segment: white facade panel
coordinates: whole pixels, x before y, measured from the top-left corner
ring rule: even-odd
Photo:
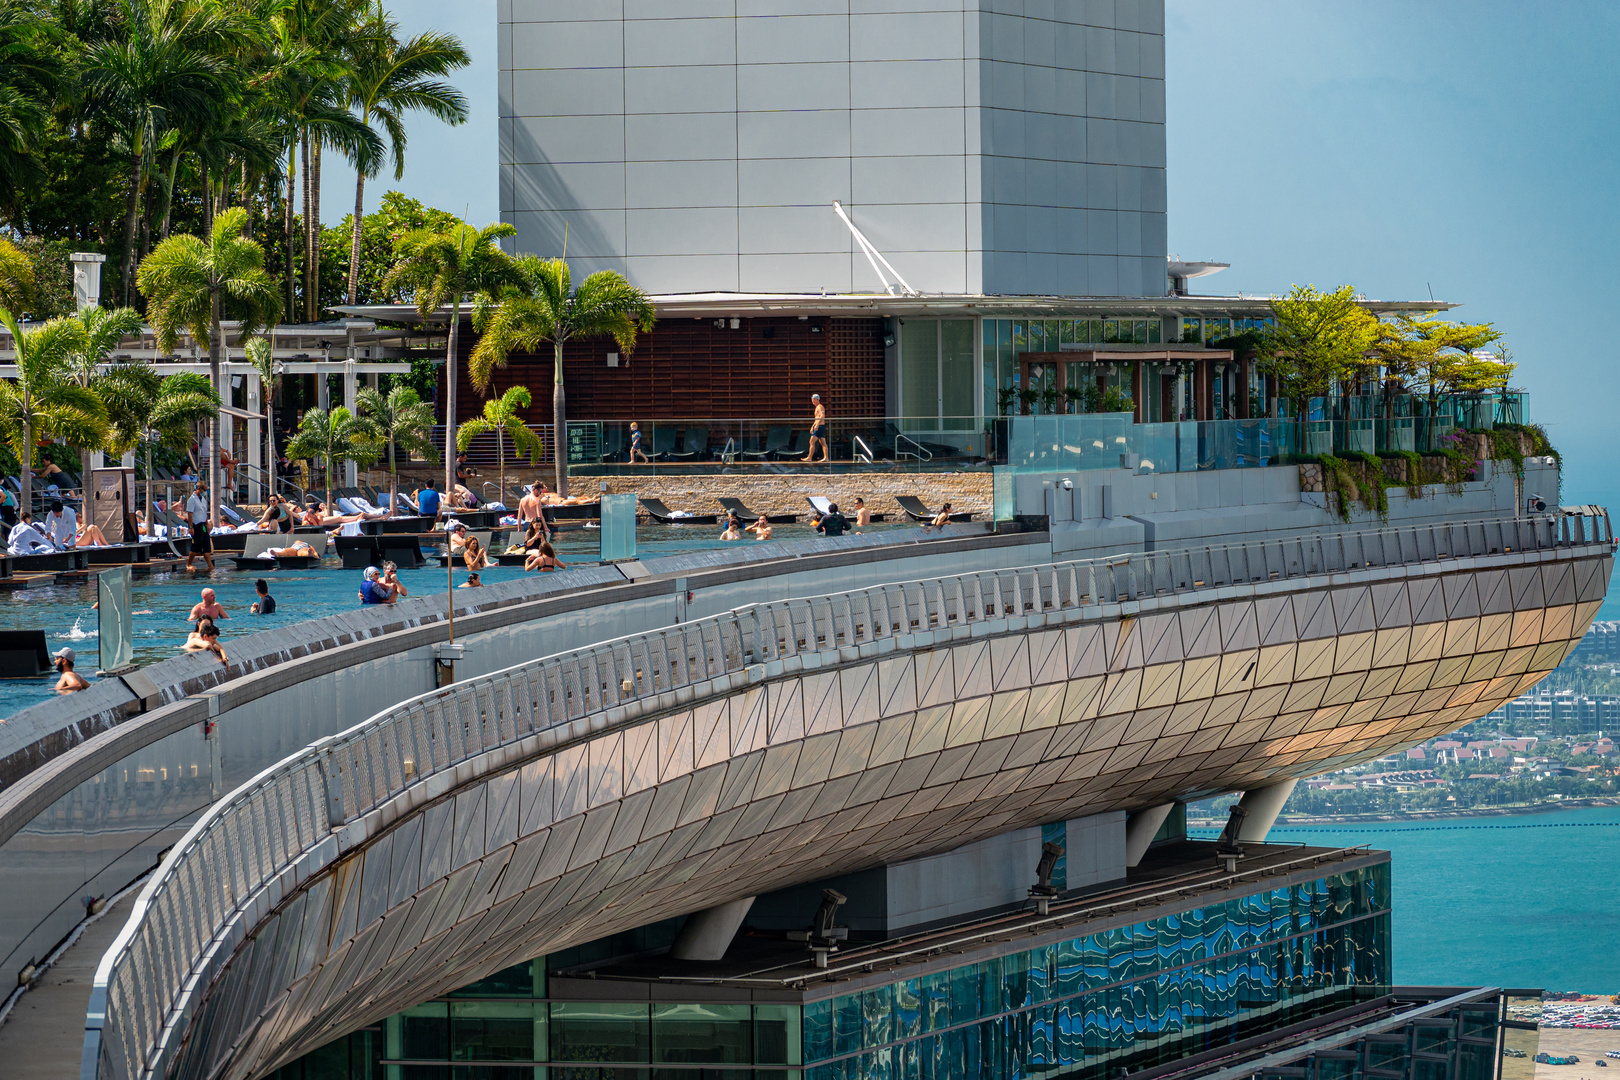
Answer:
[[[840,199],[860,226],[918,290],[1005,294],[1134,295],[1164,292],[1163,0],[584,0],[563,11],[536,0],[502,0],[500,16],[502,214],[520,228],[515,248],[555,253],[567,223],[570,255],[615,264],[652,291],[808,291],[882,288],[829,204]]]

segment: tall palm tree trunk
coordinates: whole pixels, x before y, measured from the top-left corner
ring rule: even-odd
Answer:
[[[154,528],[155,516],[153,499],[154,493],[154,444],[148,432],[145,439],[146,444],[145,517],[147,528],[147,540],[154,540],[156,536]]]
[[[498,493],[497,500],[504,505],[506,497],[506,491],[504,483],[505,474],[504,467],[505,458],[504,451],[504,427],[497,427],[496,431],[497,441],[498,475]]]
[[[131,302],[133,279],[133,270],[140,180],[142,171],[140,150],[138,146],[132,153],[132,164],[129,179],[129,188],[125,206],[124,250],[121,267],[122,279],[122,302],[127,307]]]
[[[296,318],[295,270],[293,246],[295,207],[296,150],[293,144],[288,145],[288,166],[286,182],[286,197],[284,211],[285,280],[286,300],[284,311],[289,320]]]
[[[566,434],[566,400],[563,371],[563,340],[559,338],[554,343],[555,368],[554,373],[553,413],[554,455],[557,493],[560,498],[568,498],[568,482]]]
[[[31,419],[31,396],[25,388],[23,396],[24,400],[23,432],[24,452],[20,457],[20,474],[19,515],[32,512],[32,459],[34,452],[34,443]]]
[[[363,199],[365,179],[364,174],[357,171],[356,193],[353,219],[347,295],[347,304],[352,305],[357,304],[357,295],[358,275],[362,237]]]
[[[205,234],[211,233],[215,212],[214,196],[210,170],[208,163],[204,160],[201,167],[201,179],[203,222],[203,230]]]
[[[311,240],[311,251],[309,317],[311,322],[316,321],[321,317],[320,290],[321,235],[321,158],[322,146],[318,137],[311,140],[311,159],[310,178],[312,215],[310,224]]]
[[[446,394],[445,479],[445,493],[447,497],[454,493],[457,421],[456,416],[457,394],[456,356],[459,334],[459,311],[463,295],[458,291],[454,296],[448,334],[445,370]]]
[[[224,498],[222,487],[223,476],[220,464],[220,456],[223,445],[223,440],[229,429],[224,427],[222,408],[216,410],[211,423],[213,445],[207,465],[207,474],[210,480],[211,512],[208,524],[210,530],[220,517],[220,508]],[[211,289],[210,364],[210,379],[216,394],[220,393],[221,373],[221,359],[224,348],[222,321],[222,300],[219,287]],[[220,394],[219,399],[223,404],[224,395]]]
[[[313,321],[312,257],[313,245],[311,225],[310,140],[307,130],[301,138],[301,162],[303,167],[301,180],[303,213],[302,236],[304,261],[303,272],[304,298],[304,321]]]
[[[390,488],[389,512],[391,516],[399,514],[397,468],[395,442],[391,436],[389,442],[389,466]]]

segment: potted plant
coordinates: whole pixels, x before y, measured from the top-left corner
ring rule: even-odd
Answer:
[[[1086,390],[1079,387],[1071,386],[1064,388],[1063,393],[1065,401],[1065,411],[1071,414],[1077,414],[1084,411],[1084,404],[1086,397]]]
[[[1035,388],[1024,387],[1016,390],[1016,395],[1021,405],[1021,413],[1032,414],[1040,393]]]
[[[1057,406],[1061,391],[1055,386],[1047,386],[1040,391],[1040,399],[1044,412],[1049,415],[1055,414],[1059,411]]]

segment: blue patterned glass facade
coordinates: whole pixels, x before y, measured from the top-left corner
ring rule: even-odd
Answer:
[[[777,1003],[576,1001],[548,997],[546,958],[521,964],[330,1044],[273,1074],[275,1080],[961,1080],[1008,1080],[1059,1075],[1101,1078],[1139,1069],[1278,1028],[1372,997],[1389,984],[1389,864],[1382,863],[815,1001]],[[573,950],[551,960],[570,966],[584,956]]]
[[[1090,1072],[1101,1076],[1157,1064],[1308,1018],[1372,996],[1389,983],[1389,864],[1379,864],[916,978],[804,1005],[806,1080],[938,1080],[973,1077],[1000,1080]]]

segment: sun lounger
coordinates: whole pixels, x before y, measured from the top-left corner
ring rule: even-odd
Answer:
[[[791,431],[787,426],[769,428],[766,435],[758,449],[746,449],[741,451],[741,455],[746,458],[763,459],[787,449],[791,438]]]
[[[752,510],[739,500],[734,498],[723,497],[718,500],[724,509],[728,511],[735,511],[745,524],[750,524],[756,521],[761,514]],[[766,515],[769,522],[773,524],[788,524],[796,522],[798,514],[782,514]]]
[[[790,445],[776,452],[778,460],[786,460],[805,457],[808,453],[809,447],[809,432],[803,429],[793,432],[793,439]]]
[[[701,459],[707,456],[710,429],[705,426],[686,428],[681,451],[671,453],[677,459]]]
[[[931,510],[915,496],[905,495],[896,496],[896,501],[907,516],[915,521],[925,523],[931,522],[937,514],[938,510]],[[953,512],[949,520],[953,522],[966,522],[972,519],[972,512]]]
[[[640,498],[638,503],[657,521],[669,524],[693,524],[712,525],[718,523],[718,515],[703,515],[687,514],[679,516],[658,499],[648,498]]]

